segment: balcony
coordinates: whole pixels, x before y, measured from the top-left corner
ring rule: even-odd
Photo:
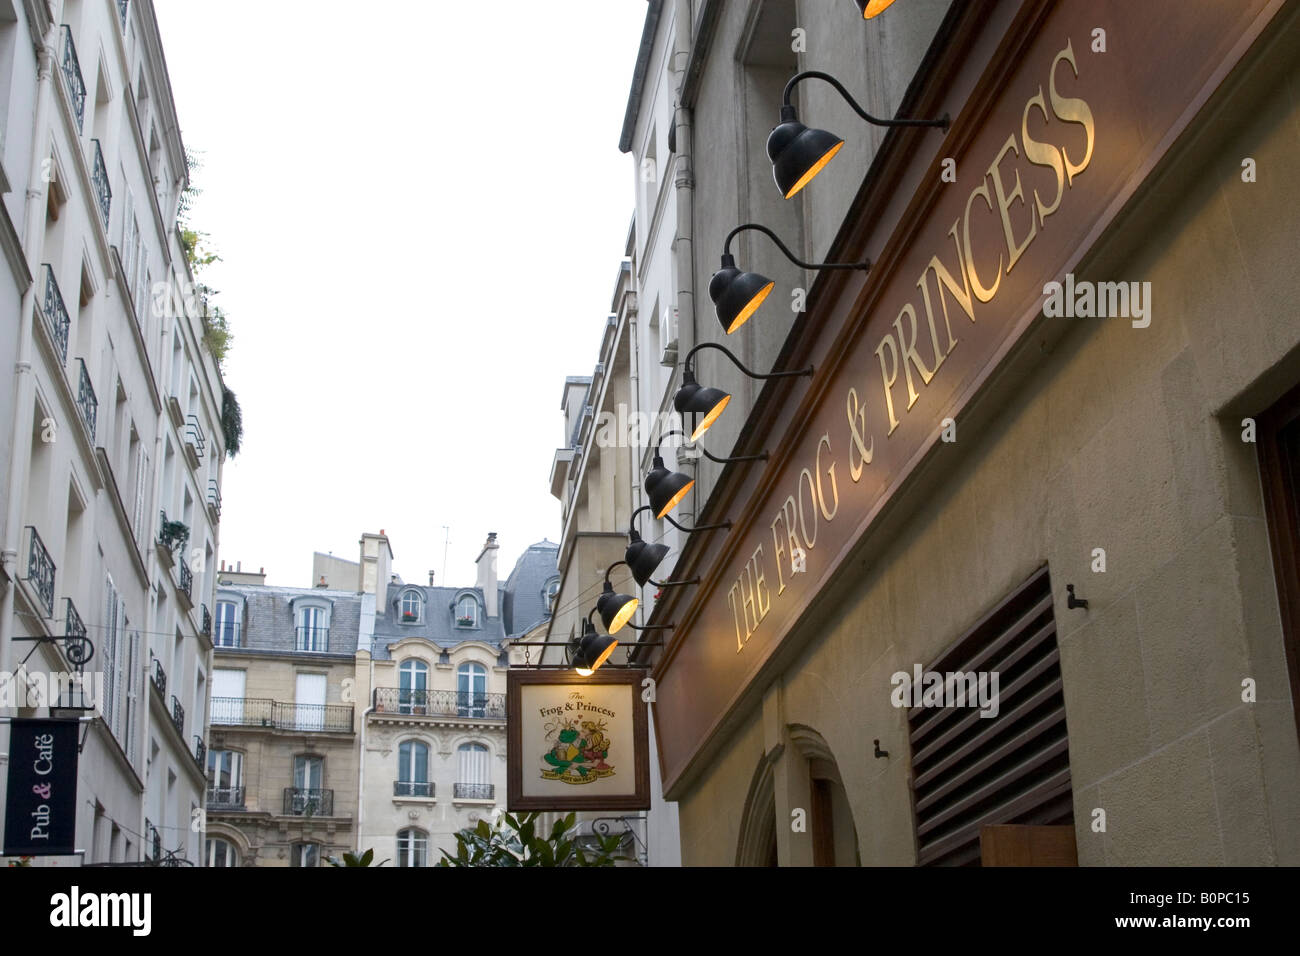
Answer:
[[[333,789],[308,789],[291,787],[284,789],[283,808],[284,815],[301,816],[333,816]]]
[[[154,687],[165,701],[166,696],[167,682],[167,676],[160,659],[154,657],[152,672],[151,676]]]
[[[92,444],[94,443],[96,428],[98,403],[84,360],[78,357],[79,375],[76,402],[88,431]]]
[[[53,616],[56,567],[34,526],[28,526],[29,536],[29,549],[26,579],[36,593],[46,611],[47,618]]]
[[[321,626],[297,626],[296,631],[296,650],[311,652],[328,652],[329,627]]]
[[[196,415],[190,413],[186,418],[186,422],[184,430],[184,443],[186,455],[190,462],[192,468],[198,468],[205,456],[206,444],[205,435]]]
[[[116,0],[121,26],[124,34],[127,26],[127,17],[129,0]]]
[[[245,790],[244,786],[234,787],[216,787],[210,785],[207,790],[207,809],[212,810],[222,809],[229,810],[241,810],[245,808]]]
[[[94,653],[93,643],[87,638],[87,629],[71,599],[67,597],[65,607],[65,625],[64,644],[65,656],[79,674]]]
[[[70,318],[52,268],[49,264],[43,264],[45,275],[45,283],[42,310],[48,331],[54,344],[61,365],[66,362],[70,323]]]
[[[281,730],[340,733],[351,733],[353,729],[353,709],[351,705],[303,704],[256,698],[213,697],[211,701],[212,714],[210,722],[214,725],[257,727]]]
[[[505,694],[487,694],[456,691],[390,688],[376,688],[373,695],[374,711],[387,714],[503,720],[506,716]]]
[[[241,639],[242,621],[227,618],[218,622],[214,638],[214,647],[241,647]]]
[[[201,771],[206,770],[207,754],[207,748],[205,743],[201,737],[195,736],[195,759]]]
[[[435,786],[433,782],[403,781],[394,781],[394,797],[423,797],[430,798],[434,796]]]
[[[99,139],[91,139],[94,149],[92,165],[92,182],[104,229],[108,230],[111,202],[111,189]]]
[[[212,618],[211,613],[205,603],[200,605],[201,611],[200,617],[201,621],[200,628],[200,633],[211,640],[212,632]]]
[[[218,482],[214,479],[209,479],[207,490],[207,504],[210,516],[214,524],[219,521],[221,513],[221,496]]]
[[[184,727],[185,713],[183,707],[177,698],[173,695],[171,699],[171,713],[172,721],[178,732],[183,738],[184,732]]]
[[[187,561],[181,560],[178,564],[178,587],[180,592],[188,599],[192,599],[192,588],[193,576]]]
[[[162,858],[162,844],[161,835],[157,828],[146,818],[144,826],[145,836],[145,859],[157,861]]]
[[[86,89],[80,68],[70,28],[65,24],[60,27],[63,39],[63,53],[61,61],[61,67],[76,123],[78,132],[82,131],[84,119],[84,108]]]
[[[453,797],[458,800],[462,799],[469,800],[494,800],[494,784],[464,783],[455,783]]]

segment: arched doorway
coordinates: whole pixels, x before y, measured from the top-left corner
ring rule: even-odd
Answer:
[[[773,761],[765,756],[760,762],[752,778],[743,813],[736,862],[737,867],[774,867],[778,865],[774,771]]]

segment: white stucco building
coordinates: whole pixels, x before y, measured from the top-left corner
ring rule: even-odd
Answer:
[[[0,274],[0,454],[2,562],[0,573],[0,672],[26,684],[28,675],[70,671],[69,653],[83,634],[95,647],[84,672],[102,677],[103,688],[80,755],[75,857],[38,859],[36,863],[132,863],[169,855],[200,863],[204,773],[211,621],[225,440],[221,426],[224,389],[216,362],[203,344],[203,325],[186,293],[193,285],[176,218],[188,170],[152,3],[146,0],[0,0],[0,245],[5,253]],[[46,717],[49,702],[3,709],[7,716]],[[9,725],[0,723],[0,753],[7,752]]]

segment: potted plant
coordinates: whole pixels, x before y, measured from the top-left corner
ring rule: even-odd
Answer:
[[[412,623],[416,622],[418,618],[415,612],[408,611],[404,611],[402,615],[402,621],[405,623]]]
[[[471,616],[461,616],[457,618],[457,625],[461,627],[472,627],[474,624],[474,618]]]

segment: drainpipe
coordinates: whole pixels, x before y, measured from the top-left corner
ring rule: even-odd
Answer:
[[[38,53],[38,71],[34,133],[31,149],[25,207],[23,244],[33,281],[22,297],[19,318],[15,390],[15,415],[11,433],[16,439],[28,434],[35,403],[35,386],[32,369],[33,333],[33,314],[42,286],[42,272],[32,264],[39,265],[44,221],[42,213],[47,191],[37,186],[42,182],[42,163],[49,141],[46,130],[51,103],[57,24],[51,22]],[[26,496],[26,481],[30,467],[30,441],[14,441],[9,474],[5,538],[0,558],[11,582],[0,599],[0,672],[12,672],[10,664],[21,537],[22,504]]]
[[[674,244],[677,280],[678,338],[678,354],[684,356],[697,341],[695,306],[695,260],[693,242],[694,192],[695,186],[692,161],[692,110],[681,104],[681,94],[687,78],[685,64],[681,64],[674,113],[676,155],[675,180],[677,211],[677,232]],[[674,56],[689,58],[693,40],[692,0],[675,0],[675,23]],[[683,535],[675,533],[675,551],[679,553]],[[691,523],[695,513],[683,511],[684,523]]]
[[[362,714],[358,731],[359,746],[358,773],[358,793],[356,835],[354,851],[359,854],[363,852],[361,846],[364,816],[365,780],[364,776],[365,744],[365,732],[370,714],[374,712],[374,671],[373,648],[372,643],[369,667],[369,686],[371,702]]]

